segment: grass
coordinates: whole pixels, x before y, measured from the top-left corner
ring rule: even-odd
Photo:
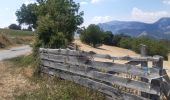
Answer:
[[[0,48],[5,48],[11,46],[26,44],[27,44],[27,45],[32,43],[34,39],[34,32],[28,31],[17,30],[7,29],[1,29],[0,27]]]
[[[22,56],[9,59],[7,60],[13,63],[13,65],[15,65],[17,67],[27,67],[29,65],[33,65],[34,63],[34,59],[32,55],[27,55],[29,56]]]
[[[12,45],[12,41],[10,41],[10,39],[6,36],[2,34],[0,34],[0,48],[4,48],[8,46]]]
[[[43,74],[45,75],[38,76],[32,75],[34,76],[28,77],[28,80],[31,82],[38,84],[38,88],[34,89],[36,90],[28,91],[24,91],[20,93],[20,92],[21,91],[16,89],[15,93],[19,92],[20,94],[14,95],[15,99],[18,100],[103,100],[105,99],[104,95],[98,92],[88,88],[81,86],[70,81],[64,80],[57,77],[54,77],[50,76]],[[23,69],[29,66],[32,66],[33,69],[36,69],[35,64],[36,64],[34,59],[32,55],[27,55],[29,56],[22,56],[14,58],[7,60],[8,61],[15,65],[15,69],[19,68],[23,68]]]
[[[5,35],[16,36],[14,37],[19,36],[33,36],[34,34],[34,32],[30,31],[14,30],[10,29],[1,29],[0,27],[0,33],[7,34]]]
[[[95,91],[81,86],[72,82],[60,79],[61,78],[54,77],[56,78],[47,76],[44,75],[43,77],[39,78],[36,80],[40,86],[41,87],[33,91],[25,92],[24,92],[17,96],[15,96],[16,100],[103,100],[105,99],[103,95],[100,93]]]

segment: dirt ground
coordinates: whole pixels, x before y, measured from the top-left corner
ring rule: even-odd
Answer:
[[[88,51],[93,51],[99,54],[108,54],[114,56],[140,56],[140,55],[130,50],[117,47],[112,46],[102,45],[101,47],[97,48],[93,48],[90,46],[86,45],[82,43],[81,43],[79,39],[77,39],[73,42],[78,45],[79,45],[81,50]],[[164,69],[166,69],[169,76],[170,76],[170,53],[169,55],[169,61],[164,61]],[[118,63],[121,63],[119,60]],[[151,66],[151,64],[148,65]]]
[[[34,85],[28,81],[28,80],[25,75],[30,75],[26,73],[30,73],[28,69],[22,71],[18,68],[19,69],[14,69],[12,65],[8,62],[0,62],[0,100],[14,100],[14,95],[16,95],[23,91],[32,90],[35,88],[35,85]]]

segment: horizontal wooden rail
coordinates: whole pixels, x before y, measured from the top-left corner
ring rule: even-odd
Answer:
[[[105,54],[96,54],[95,52],[91,51],[89,52],[72,50],[68,49],[46,49],[42,48],[38,51],[40,51],[40,57],[42,72],[47,73],[45,74],[55,75],[64,79],[72,81],[79,84],[90,88],[95,89],[105,94],[107,94],[106,97],[110,99],[117,100],[145,100],[145,98],[156,99],[160,99],[162,92],[169,100],[170,96],[170,83],[169,85],[170,80],[166,72],[163,68],[163,58],[160,56],[149,57],[145,57],[146,52],[143,52],[147,49],[145,48],[141,49],[142,51],[141,56],[143,57],[131,57],[129,56],[117,57]],[[141,96],[135,95],[132,93],[127,93],[118,89],[115,89],[114,86],[119,86],[126,89],[126,88],[132,91],[140,93],[141,91]],[[114,63],[114,60],[118,60],[129,61],[124,64],[122,64]],[[148,67],[148,62],[151,61],[152,63],[152,68]],[[135,79],[127,78],[128,77],[137,77],[140,79]],[[100,59],[104,61],[101,61],[94,58],[102,58]],[[141,65],[139,66],[136,65]]]
[[[155,68],[149,68],[149,73],[146,73],[141,67],[132,65],[119,64],[108,62],[104,62],[94,61],[87,63],[87,61],[82,57],[66,56],[60,55],[56,55],[44,53],[43,52],[40,56],[41,59],[52,60],[50,61],[55,61],[63,63],[68,63],[74,65],[87,66],[101,70],[108,72],[111,71],[121,73],[125,73],[138,76],[146,78],[150,80],[151,81],[153,79],[158,78],[160,77],[159,72],[159,70]]]
[[[88,78],[84,78],[78,75],[70,73],[65,73],[65,72],[53,69],[48,69],[50,68],[43,67],[42,70],[42,72],[52,75],[54,75],[70,81],[72,81],[79,84],[90,88],[93,89],[97,90],[103,93],[112,96],[109,98],[112,98],[112,100],[147,100],[146,98],[142,98],[142,97],[130,94],[123,92],[121,92],[117,90],[111,86],[109,86],[103,83],[98,82]]]
[[[97,54],[93,52],[78,51],[74,50],[64,49],[48,49],[40,48],[40,53],[46,53],[60,55],[75,56],[91,56],[100,58],[109,59],[116,60],[120,60],[135,61],[157,61],[160,59],[156,57],[129,57],[131,56],[116,57],[112,56],[103,54]]]
[[[42,63],[42,65],[47,67],[61,70],[69,72],[76,74],[77,74],[87,77],[95,79],[102,81],[108,82],[112,84],[115,84],[130,88],[139,90],[145,92],[152,94],[156,94],[159,95],[159,91],[160,91],[158,87],[152,87],[151,88],[150,83],[148,83],[137,81],[131,80],[126,78],[122,78],[117,76],[114,76],[111,74],[100,72],[95,69],[94,69],[91,67],[86,66],[82,66],[68,65],[52,61],[43,60]]]

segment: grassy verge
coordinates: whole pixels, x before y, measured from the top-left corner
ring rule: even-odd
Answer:
[[[15,30],[7,29],[0,29],[0,48],[5,48],[18,45],[26,44],[29,45],[27,44],[32,44],[32,43],[34,39],[34,32],[28,31]]]
[[[79,85],[72,82],[61,79],[57,77],[53,77],[43,74],[45,75],[37,76],[33,75],[30,77],[28,77],[28,80],[38,85],[38,88],[34,89],[36,90],[28,91],[24,91],[19,94],[15,95],[14,96],[16,100],[103,100],[105,99],[104,95],[98,92],[85,87]],[[28,55],[30,56],[24,56],[18,57],[11,59],[7,60],[13,63],[13,66],[14,64],[16,68],[23,68],[23,69],[29,66],[32,66],[33,70],[35,69],[35,64],[36,64],[34,59],[32,55]],[[20,92],[20,90],[16,90],[16,92]]]
[[[34,32],[30,31],[14,30],[10,29],[0,29],[0,33],[1,33],[11,36],[33,36],[34,34]]]

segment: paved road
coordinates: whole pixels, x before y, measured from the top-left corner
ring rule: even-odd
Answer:
[[[31,52],[32,48],[30,46],[26,45],[24,46],[16,47],[6,50],[0,50],[0,61],[11,58],[23,55],[28,53]]]

